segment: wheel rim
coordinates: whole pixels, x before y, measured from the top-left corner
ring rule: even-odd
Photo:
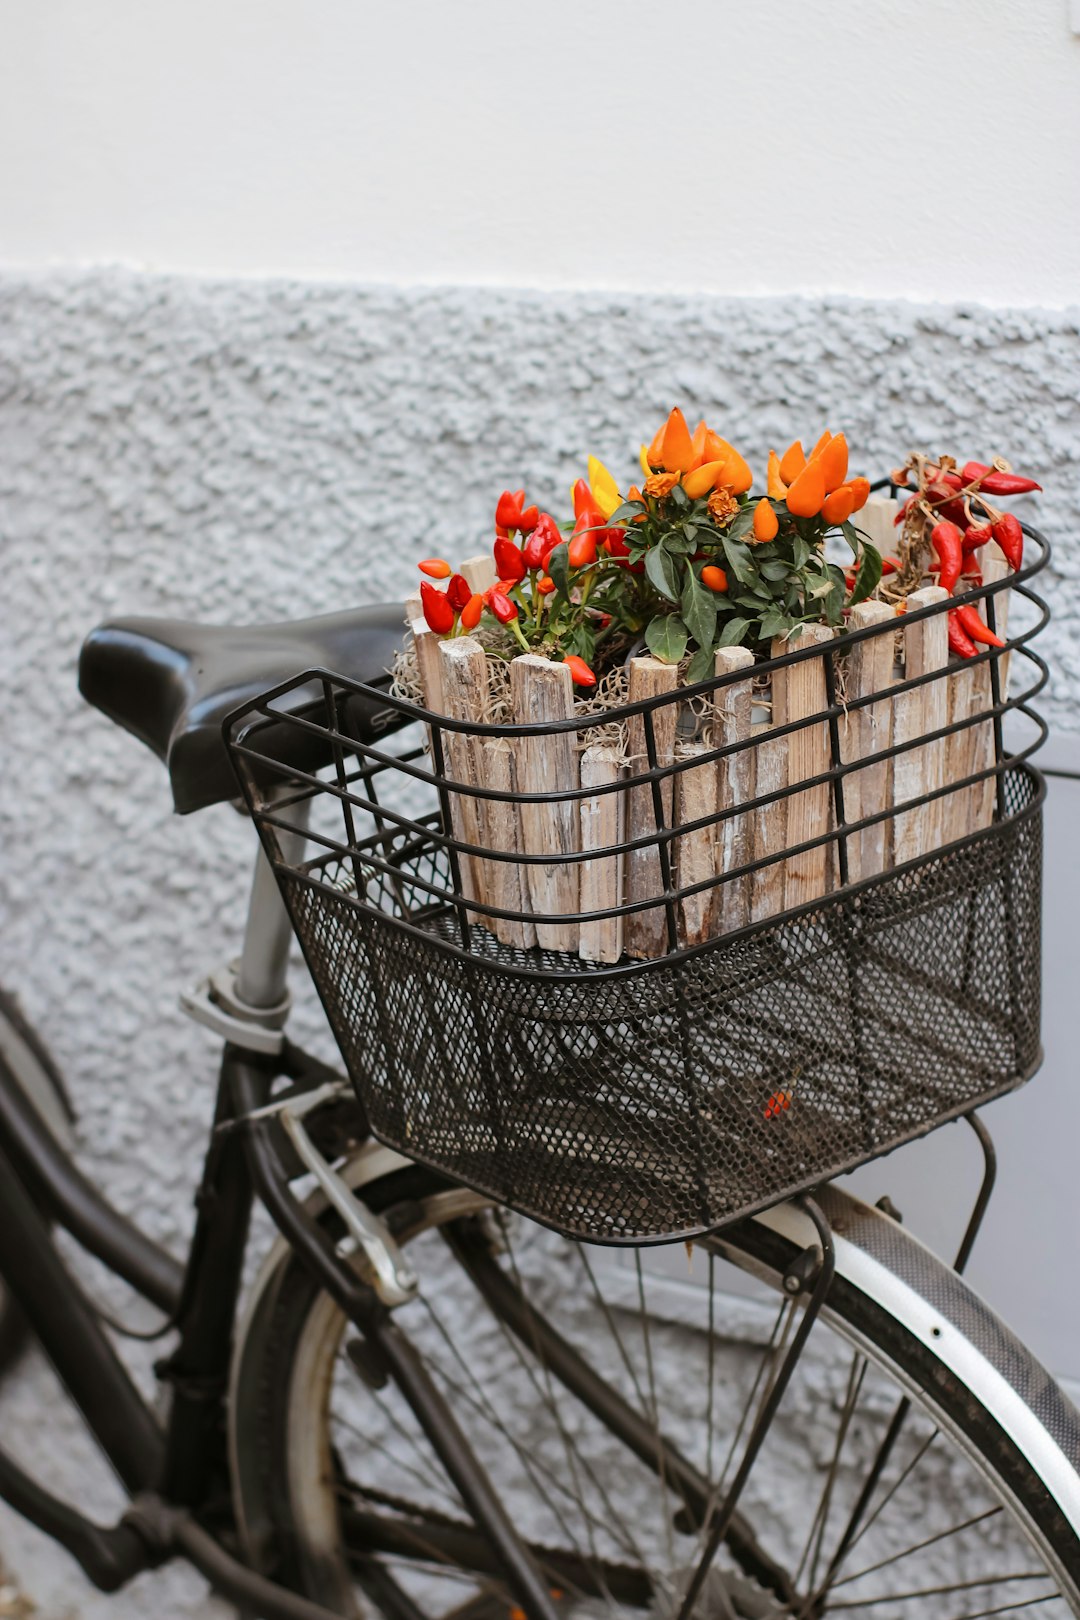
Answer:
[[[561,1609],[576,1614],[675,1614],[704,1540],[659,1460],[650,1469],[573,1398],[531,1344],[478,1304],[479,1295],[450,1256],[441,1232],[471,1216],[495,1225],[502,1269],[541,1322],[557,1316],[560,1331],[602,1363],[605,1379],[643,1412],[666,1445],[678,1444],[713,1488],[730,1475],[751,1420],[794,1325],[791,1304],[768,1307],[746,1284],[715,1246],[695,1245],[692,1281],[656,1270],[674,1261],[581,1248],[493,1211],[477,1195],[456,1191],[426,1199],[405,1239],[421,1277],[421,1297],[396,1313],[397,1324],[418,1345],[525,1537],[538,1551]],[[695,1614],[740,1617],[833,1613],[963,1620],[1012,1611],[1051,1617],[1080,1612],[1074,1588],[1041,1531],[987,1472],[985,1461],[943,1409],[909,1412],[876,1489],[842,1547],[870,1465],[905,1390],[904,1372],[856,1328],[829,1312],[815,1332],[741,1504],[760,1540],[766,1570],[721,1551]],[[295,1358],[287,1415],[290,1511],[306,1571],[328,1570],[344,1591],[350,1551],[378,1545],[378,1567],[391,1581],[375,1600],[400,1613],[506,1615],[515,1605],[398,1391],[367,1388],[344,1346],[356,1338],[324,1294],[308,1316]],[[783,1570],[797,1598],[783,1598],[774,1571]],[[372,1595],[369,1559],[357,1583]]]

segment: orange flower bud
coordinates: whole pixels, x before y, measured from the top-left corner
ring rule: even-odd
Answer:
[[[826,495],[823,473],[820,460],[812,457],[790,487],[786,497],[788,509],[796,517],[812,517],[819,514]]]
[[[753,529],[755,540],[759,542],[767,542],[772,540],[776,537],[779,527],[778,519],[774,509],[769,500],[763,496],[757,503],[754,510]]]

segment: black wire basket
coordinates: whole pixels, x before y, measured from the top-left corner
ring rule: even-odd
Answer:
[[[1026,760],[1046,732],[1029,703],[1046,682],[1047,668],[1029,645],[1048,613],[1027,582],[1049,557],[1044,539],[1026,530],[1039,558],[1016,575],[974,592],[992,626],[1006,588],[1029,622],[969,666],[984,702],[926,709],[946,722],[894,741],[875,755],[878,769],[965,737],[990,739],[985,763],[969,748],[966,775],[932,777],[926,791],[849,820],[844,795],[868,761],[847,758],[846,730],[869,701],[844,694],[845,669],[858,643],[897,633],[893,620],[755,665],[758,684],[814,656],[824,667],[825,705],[769,730],[773,740],[812,734],[827,739],[824,768],[715,811],[688,829],[721,847],[720,830],[815,792],[826,796],[820,831],[794,845],[717,861],[715,872],[680,885],[680,843],[689,827],[672,819],[669,787],[685,771],[719,768],[761,741],[707,742],[687,757],[668,757],[658,745],[669,705],[719,704],[736,683],[731,675],[607,713],[546,726],[453,720],[328,671],[308,671],[229,718],[225,732],[241,784],[371,1130],[388,1145],[566,1234],[594,1242],[639,1243],[698,1235],[853,1168],[1023,1083],[1040,1063],[1041,777]],[[553,816],[597,802],[597,790],[579,786],[527,792],[471,778],[450,766],[464,738],[521,748],[555,732],[581,748],[613,721],[640,727],[646,748],[600,795],[644,792],[654,812],[650,831],[601,846],[606,862],[650,851],[654,891],[571,914],[574,926],[649,913],[661,918],[661,949],[647,959],[586,960],[577,952],[522,941],[507,929],[568,919],[488,903],[464,866],[483,858],[525,871],[555,866],[553,853],[472,842],[461,806],[541,807]],[[818,852],[827,880],[822,891],[780,911],[690,940],[687,904]],[[940,842],[958,822],[944,813],[934,847],[866,875],[853,869],[852,851],[866,831],[935,806],[973,804],[986,804],[986,822]],[[957,665],[906,675],[888,689],[890,702],[956,679]],[[1022,713],[1035,740],[1008,754],[1003,722]],[[386,722],[378,741],[355,718],[375,708]],[[952,600],[909,614],[903,625],[938,619]],[[579,848],[557,857],[562,867],[582,866],[591,854]]]

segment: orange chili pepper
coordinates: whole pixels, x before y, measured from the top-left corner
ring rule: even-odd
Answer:
[[[695,466],[697,461],[691,436],[682,411],[676,406],[671,412],[665,426],[663,442],[663,464],[666,471],[682,472],[691,470]]]
[[[479,623],[484,607],[484,598],[482,594],[472,594],[465,606],[461,609],[460,620],[462,627],[468,630],[474,629]]]
[[[853,512],[857,512],[865,505],[870,493],[870,481],[864,477],[856,477],[848,481],[848,486],[852,491],[854,498]]]
[[[589,529],[584,529],[574,533],[570,540],[568,548],[568,561],[570,569],[577,569],[590,566],[597,560],[597,533]]]
[[[813,517],[820,513],[826,495],[824,477],[820,460],[811,458],[790,487],[786,497],[788,510],[797,517]]]
[[[545,596],[552,593],[556,588],[555,583],[551,577],[545,574],[538,577],[536,584],[536,588],[540,595]]]
[[[706,438],[706,446],[710,459],[722,460],[724,464],[724,472],[717,478],[719,483],[736,495],[742,494],[749,490],[753,481],[753,474],[749,465],[739,451],[727,441],[710,431]]]
[[[825,480],[826,492],[831,494],[843,484],[846,477],[848,464],[848,447],[844,434],[840,433],[831,439],[819,453]]]
[[[418,565],[419,570],[426,575],[433,579],[445,579],[450,577],[452,570],[448,562],[440,558],[432,558],[421,561]]]
[[[811,460],[818,455],[830,441],[832,436],[829,430],[825,430],[811,451],[810,456],[806,459]]]
[[[781,475],[781,461],[774,449],[769,451],[767,481],[767,492],[770,499],[775,500],[784,500],[788,492],[788,488]]]
[[[683,474],[681,482],[686,493],[691,499],[698,499],[713,489],[716,483],[724,481],[720,476],[728,464],[722,460],[707,462],[689,472]]]
[[[756,542],[768,542],[775,538],[778,532],[779,524],[775,511],[768,498],[763,497],[757,503],[754,510],[753,531]]]
[[[596,686],[596,676],[584,660],[576,655],[571,654],[564,657],[563,662],[570,671],[574,685],[587,686]]]
[[[701,582],[709,589],[717,593],[727,592],[728,580],[725,571],[718,566],[709,564],[702,568],[701,575]]]
[[[790,485],[804,468],[806,464],[806,457],[800,440],[792,442],[779,460],[779,476],[786,484]]]
[[[838,526],[847,521],[854,509],[854,494],[849,485],[842,484],[826,496],[821,508],[821,515],[829,525]]]

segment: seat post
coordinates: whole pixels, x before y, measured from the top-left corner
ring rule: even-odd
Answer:
[[[292,942],[291,923],[269,860],[260,844],[256,858],[243,946],[236,979],[236,990],[241,1001],[251,1008],[279,1007],[285,997],[289,954]],[[303,830],[309,808],[308,801],[293,806],[293,818],[298,830],[277,832],[283,858],[289,862],[298,860],[305,841]]]

